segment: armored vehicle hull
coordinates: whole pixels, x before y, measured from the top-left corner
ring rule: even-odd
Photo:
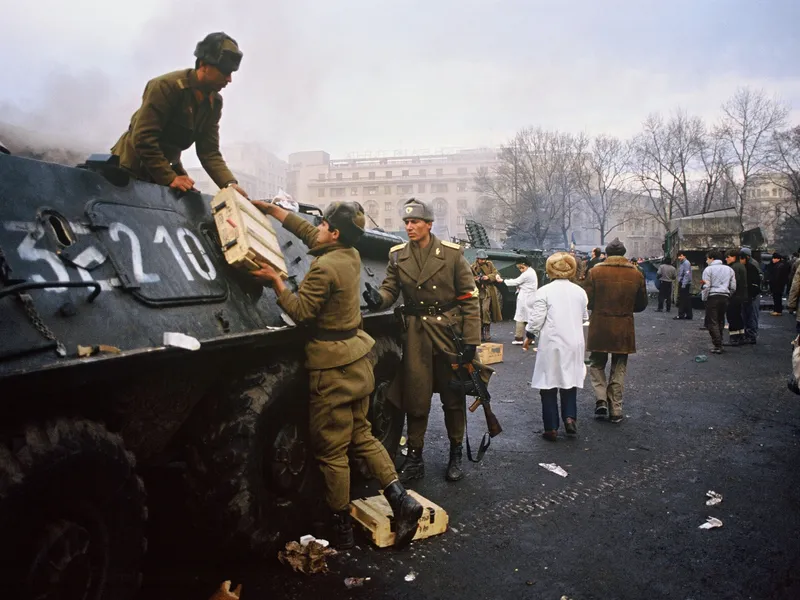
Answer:
[[[290,322],[275,301],[274,294],[248,275],[227,265],[220,249],[208,196],[192,193],[177,197],[168,188],[130,180],[120,171],[97,164],[73,168],[2,154],[0,158],[0,533],[0,576],[21,597],[122,599],[134,596],[145,545],[147,498],[140,476],[153,466],[183,464],[194,518],[220,545],[256,552],[270,551],[286,533],[285,524],[306,520],[316,497],[317,474],[307,437],[307,378],[303,365],[308,329]],[[370,412],[376,434],[393,454],[399,441],[403,417],[385,401],[384,392],[399,362],[401,352],[392,311],[365,314],[364,327],[376,340],[373,357],[377,379]],[[390,247],[401,240],[393,236],[368,230],[359,245],[363,263],[362,283],[381,284]],[[292,287],[299,285],[311,262],[302,243],[276,224]],[[166,332],[186,334],[199,342],[199,349],[164,346]],[[316,208],[300,206],[309,221],[319,218]]]

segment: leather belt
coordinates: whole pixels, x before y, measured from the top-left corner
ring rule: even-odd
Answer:
[[[358,332],[358,328],[347,330],[339,330],[317,329],[313,337],[318,340],[323,341],[343,341],[355,337]]]
[[[455,307],[459,304],[459,301],[455,300],[444,304],[436,305],[423,305],[421,306],[405,305],[403,309],[403,313],[408,316],[435,316],[443,313]]]

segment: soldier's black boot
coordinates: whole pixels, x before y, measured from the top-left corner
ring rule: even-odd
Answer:
[[[414,480],[423,478],[425,474],[424,464],[422,456],[422,448],[413,448],[409,447],[406,460],[402,467],[398,472],[399,480],[404,484]]]
[[[450,449],[449,460],[446,472],[446,481],[459,481],[464,477],[464,473],[462,469],[462,464],[463,446],[460,444],[451,444]]]
[[[490,324],[485,325],[485,341],[490,343],[491,339],[490,328]]]
[[[418,527],[418,523],[423,513],[423,507],[416,499],[409,495],[403,486],[398,480],[387,486],[383,492],[393,511],[394,517],[395,540],[394,546],[398,548],[404,547],[410,543],[415,535]]]
[[[333,513],[332,522],[332,527],[334,536],[333,544],[336,549],[343,550],[349,549],[354,547],[354,539],[352,519],[348,509]]]

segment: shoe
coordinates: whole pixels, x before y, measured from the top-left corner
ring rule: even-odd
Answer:
[[[399,479],[401,483],[405,484],[411,481],[424,478],[425,473],[424,464],[422,456],[422,449],[413,448],[409,448],[406,460],[402,467],[398,473]]]
[[[577,430],[576,423],[575,419],[569,417],[565,419],[565,430],[567,434],[573,435],[577,435]]]
[[[460,444],[456,445],[451,443],[448,464],[445,479],[448,481],[454,482],[463,479],[464,473],[462,467],[463,446]]]
[[[595,413],[594,411],[595,418],[604,418],[608,416],[608,408],[607,403],[603,402],[598,402],[596,404]]]
[[[769,314],[772,316],[782,316],[782,313],[780,312],[776,312],[774,311]]]
[[[742,343],[745,344],[753,345],[757,344],[757,340],[754,338],[749,338],[751,339],[747,339]]]
[[[542,435],[542,437],[548,441],[554,442],[557,441],[557,430],[545,430]]]
[[[395,534],[394,546],[398,548],[404,547],[412,541],[417,531],[419,522],[423,512],[423,506],[412,496],[408,494],[406,490],[399,481],[395,481],[385,488],[384,495],[391,507],[394,515],[393,519]]]
[[[623,420],[623,416],[621,415],[612,415],[608,419],[610,423],[617,424],[621,423]]]
[[[348,509],[333,513],[332,523],[333,535],[333,542],[336,549],[343,550],[354,548],[354,536],[353,532],[352,519]]]
[[[714,347],[710,352],[713,354],[721,354],[723,353],[723,349],[718,347]]]
[[[513,345],[523,345],[524,343],[522,339],[520,338],[516,338],[510,343]]]
[[[701,326],[697,329],[702,330],[706,330],[707,332],[708,328],[705,326]]]
[[[670,309],[665,309],[667,310],[664,312],[669,313],[672,311]]]
[[[681,316],[677,316],[673,317],[673,320],[685,320],[685,317]]]

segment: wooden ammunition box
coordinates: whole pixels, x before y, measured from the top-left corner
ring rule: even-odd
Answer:
[[[275,231],[268,217],[262,213],[233,188],[224,188],[212,199],[211,206],[224,255],[229,264],[249,270],[258,270],[256,258],[270,264],[285,280],[288,276],[285,260]]]
[[[350,512],[356,523],[360,525],[376,546],[383,547],[393,546],[395,537],[393,518],[393,512],[386,498],[382,495],[354,500],[350,504]],[[418,540],[444,533],[447,529],[449,519],[448,515],[442,508],[423,497],[412,490],[407,492],[423,505],[423,514],[419,521],[418,529],[413,539]]]
[[[481,363],[487,365],[502,362],[503,360],[503,345],[498,343],[482,343],[477,349],[477,360]]]

